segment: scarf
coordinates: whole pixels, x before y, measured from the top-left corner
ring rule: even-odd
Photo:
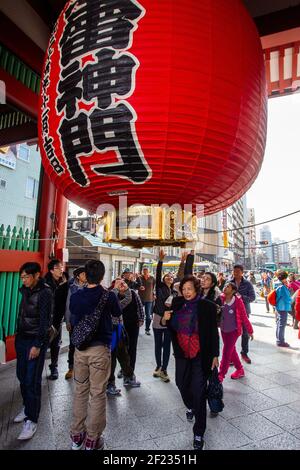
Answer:
[[[200,349],[199,337],[198,333],[197,310],[197,306],[200,296],[197,296],[196,298],[190,301],[186,301],[183,306],[174,316],[172,324],[177,333],[178,342],[180,346],[184,353],[184,357],[192,359],[199,353]]]

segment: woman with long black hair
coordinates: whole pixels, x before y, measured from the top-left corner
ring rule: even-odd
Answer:
[[[164,326],[161,325],[161,319],[166,309],[170,307],[173,297],[177,296],[178,294],[173,285],[174,283],[174,276],[168,272],[162,277],[163,262],[165,255],[164,251],[160,249],[159,260],[156,271],[155,297],[155,303],[153,313],[153,324],[152,322],[154,336],[155,350],[156,367],[153,373],[153,377],[160,378],[165,382],[171,382],[167,372],[167,368],[169,363],[171,343],[171,338],[169,330]]]

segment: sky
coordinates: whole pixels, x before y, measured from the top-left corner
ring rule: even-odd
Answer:
[[[266,150],[261,170],[255,182],[247,193],[247,207],[255,209],[256,224],[300,209],[300,92],[292,95],[268,99],[268,126]],[[293,216],[268,224],[271,230],[273,239],[278,238],[288,241],[300,237],[300,213]],[[256,231],[259,235],[259,226]]]

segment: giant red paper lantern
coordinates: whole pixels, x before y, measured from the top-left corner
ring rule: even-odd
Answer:
[[[263,158],[266,135],[267,98],[263,54],[255,25],[240,0],[70,0],[60,15],[47,52],[42,85],[39,127],[43,165],[50,178],[68,199],[94,212],[100,203],[117,204],[118,194],[127,194],[129,204],[204,204],[206,214],[213,213],[232,204],[242,196],[252,184],[258,174]]]

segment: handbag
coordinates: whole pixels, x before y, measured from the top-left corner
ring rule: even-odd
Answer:
[[[52,324],[48,330],[48,339],[49,345],[58,335],[58,331]]]
[[[78,324],[74,326],[73,331],[71,335],[71,340],[73,345],[80,351],[86,349],[89,345],[93,338],[98,328],[101,317],[109,296],[109,291],[105,291],[101,297],[100,301],[95,310],[92,314],[88,314],[83,317],[78,323]]]
[[[124,328],[122,324],[118,324],[113,326],[112,337],[111,346],[111,350],[112,352],[117,348],[119,343],[122,340],[120,339],[124,339],[126,340],[125,336],[125,332]]]
[[[215,367],[210,375],[208,383],[207,392],[207,398],[210,409],[212,413],[218,413],[222,411],[224,407],[223,396],[223,386],[218,377],[218,369]]]
[[[165,301],[165,306],[169,308],[170,307],[171,307],[174,296],[172,295],[170,295]]]

